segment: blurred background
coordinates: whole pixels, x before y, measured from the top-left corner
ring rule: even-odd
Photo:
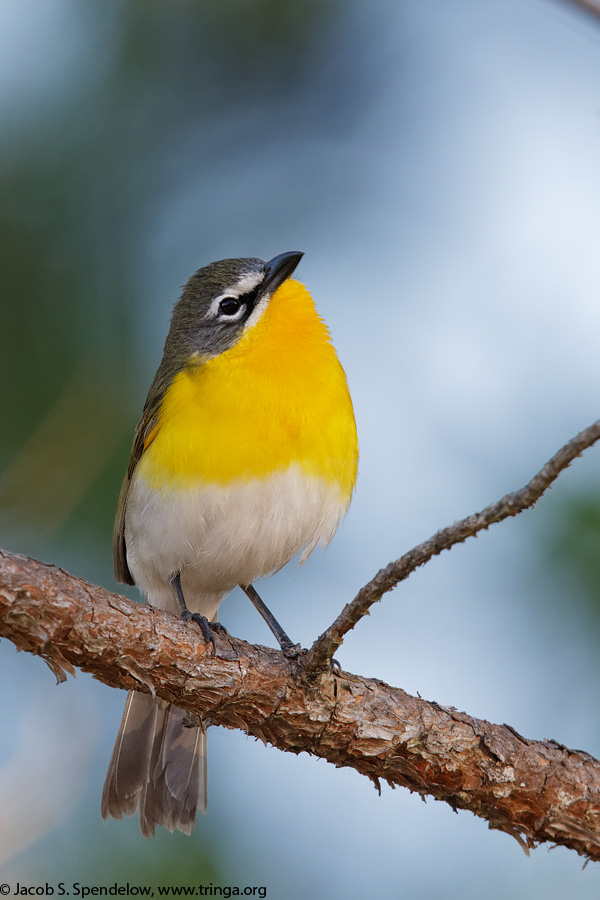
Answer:
[[[0,543],[113,589],[111,523],[137,419],[160,355],[173,302],[194,270],[215,259],[306,251],[299,272],[330,327],[353,392],[361,444],[360,480],[351,512],[328,551],[263,583],[261,594],[294,639],[308,645],[377,569],[448,523],[523,485],[564,442],[598,417],[600,389],[600,20],[561,0],[372,0],[126,0],[4,0],[0,6]],[[239,732],[210,731],[209,808],[190,839],[164,832],[145,843],[134,820],[102,824],[99,811],[102,783],[126,696],[80,674],[58,688],[44,662],[0,644],[0,870],[2,882],[257,885],[272,898],[329,897],[598,898],[600,869],[562,848],[525,857],[515,841],[467,813],[384,786],[382,797],[357,773],[264,747]],[[507,722],[531,739],[549,737],[600,757],[600,447],[574,464],[536,508],[437,558],[379,604],[348,638],[338,656],[343,667],[496,722]],[[234,635],[269,645],[273,639],[242,593],[234,592],[221,607],[221,620]]]

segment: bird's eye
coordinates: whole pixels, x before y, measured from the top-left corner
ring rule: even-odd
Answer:
[[[219,312],[227,316],[233,316],[239,311],[242,304],[240,300],[232,297],[226,297],[219,303]]]

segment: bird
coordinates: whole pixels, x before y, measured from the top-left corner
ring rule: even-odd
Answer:
[[[318,544],[327,546],[349,506],[357,478],[358,442],[353,406],[346,379],[327,328],[305,286],[291,277],[304,254],[292,250],[266,261],[255,257],[226,259],[202,267],[189,279],[174,307],[162,357],[136,429],[131,456],[118,501],[113,539],[116,580],[139,587],[147,603],[197,623],[205,641],[215,643],[214,634],[224,629],[217,619],[220,602],[238,585],[245,591],[273,632],[284,652],[293,655],[298,649],[262,601],[253,585],[259,578],[276,572],[297,555],[302,564]],[[198,811],[207,811],[206,722],[148,693],[132,691],[129,695],[103,787],[101,810],[103,820],[134,815],[138,808],[142,835],[150,839],[158,825],[190,834]]]

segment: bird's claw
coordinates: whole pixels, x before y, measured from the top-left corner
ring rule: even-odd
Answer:
[[[291,641],[287,642],[281,642],[281,649],[285,657],[289,659],[294,659],[298,657],[302,649],[300,643],[296,644]]]
[[[223,634],[227,634],[226,628],[218,622],[210,622],[206,617],[199,614],[190,612],[187,608],[181,612],[181,618],[185,621],[192,621],[199,625],[205,644],[211,643],[215,651],[216,645],[214,635],[216,633]]]

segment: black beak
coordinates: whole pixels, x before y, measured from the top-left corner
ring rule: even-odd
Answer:
[[[267,295],[272,295],[283,282],[293,273],[304,254],[301,252],[291,251],[279,255],[267,262],[265,269],[265,279],[262,284],[260,290],[261,296]]]

